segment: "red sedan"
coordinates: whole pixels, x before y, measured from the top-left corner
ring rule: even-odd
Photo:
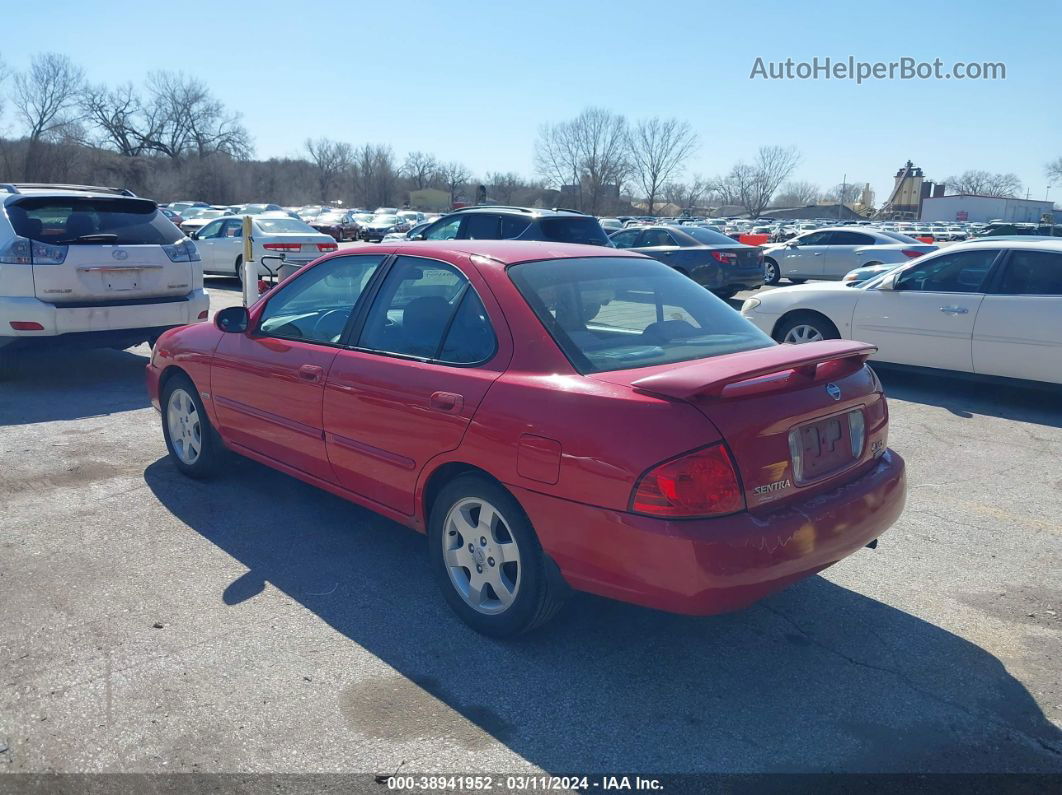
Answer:
[[[572,589],[680,613],[711,614],[740,608],[832,564],[872,542],[898,518],[905,500],[904,463],[886,444],[888,413],[880,382],[864,362],[874,347],[842,339],[796,346],[778,345],[702,287],[654,259],[613,249],[553,243],[464,240],[355,247],[324,257],[269,292],[249,311],[237,306],[218,312],[214,323],[177,329],[161,336],[146,374],[174,465],[191,477],[208,476],[230,449],[427,533],[432,569],[449,604],[472,628],[501,637],[528,630],[551,617]]]

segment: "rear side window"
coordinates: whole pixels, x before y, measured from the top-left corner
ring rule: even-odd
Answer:
[[[528,303],[572,363],[582,373],[627,369],[703,358],[771,346],[776,344],[727,304],[687,277],[655,260],[636,258],[596,257],[527,262],[510,267],[507,272]]]
[[[610,242],[596,218],[586,217],[558,217],[541,219],[540,223],[544,239],[548,241],[609,246]]]
[[[499,239],[500,233],[500,227],[498,215],[474,213],[466,217],[464,227],[462,231],[462,237],[468,239],[485,239],[490,240]]]
[[[503,215],[501,218],[501,239],[512,239],[518,237],[526,231],[531,222],[529,218],[512,215]]]
[[[1010,295],[1062,295],[1062,254],[1043,252],[1013,250],[1000,284],[1000,293]]]
[[[185,236],[157,208],[153,202],[132,198],[33,197],[22,200],[7,207],[7,214],[17,235],[42,242],[60,245],[101,244],[136,245],[173,244]]]
[[[681,230],[701,244],[710,245],[734,245],[734,239],[715,231],[706,228],[696,227],[689,227]]]
[[[859,233],[846,231],[835,231],[830,241],[830,245],[847,245],[860,246],[871,245],[875,243],[874,239],[867,235]]]
[[[387,275],[369,312],[357,346],[371,350],[433,360],[438,356],[444,337],[468,283],[466,277],[452,266],[436,261],[413,257],[399,257]]]

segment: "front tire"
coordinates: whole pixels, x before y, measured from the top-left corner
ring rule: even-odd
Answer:
[[[832,339],[839,339],[840,335],[835,325],[826,317],[814,312],[799,312],[784,319],[775,330],[774,339],[781,343],[799,344]]]
[[[544,554],[530,522],[514,497],[498,485],[479,475],[461,475],[442,489],[431,507],[428,536],[433,573],[447,603],[464,622],[480,633],[497,638],[506,638],[527,632],[549,620],[562,606],[567,594],[565,585]]]
[[[217,473],[224,455],[223,444],[211,424],[197,390],[191,380],[183,374],[177,374],[170,378],[164,386],[161,397],[163,431],[167,449],[177,469],[187,476],[196,479],[205,479]]]
[[[780,280],[780,271],[777,262],[772,259],[768,258],[764,260],[764,282],[768,285],[776,285]]]

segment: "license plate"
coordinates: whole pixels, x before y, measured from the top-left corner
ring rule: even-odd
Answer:
[[[103,273],[103,280],[108,290],[115,291],[125,291],[137,289],[140,281],[140,271],[133,269],[128,269],[124,270],[119,270],[107,271]]]
[[[813,480],[840,468],[851,462],[854,457],[849,416],[846,414],[803,425],[790,432],[789,442],[796,480],[802,482]]]

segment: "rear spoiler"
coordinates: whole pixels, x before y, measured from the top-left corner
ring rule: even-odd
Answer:
[[[825,363],[842,361],[856,368],[878,349],[875,345],[847,340],[829,340],[796,345],[786,344],[705,359],[634,381],[631,385],[638,390],[672,398],[687,399],[697,396],[721,397],[726,387],[753,379],[792,370],[810,379],[814,379],[819,366]]]

